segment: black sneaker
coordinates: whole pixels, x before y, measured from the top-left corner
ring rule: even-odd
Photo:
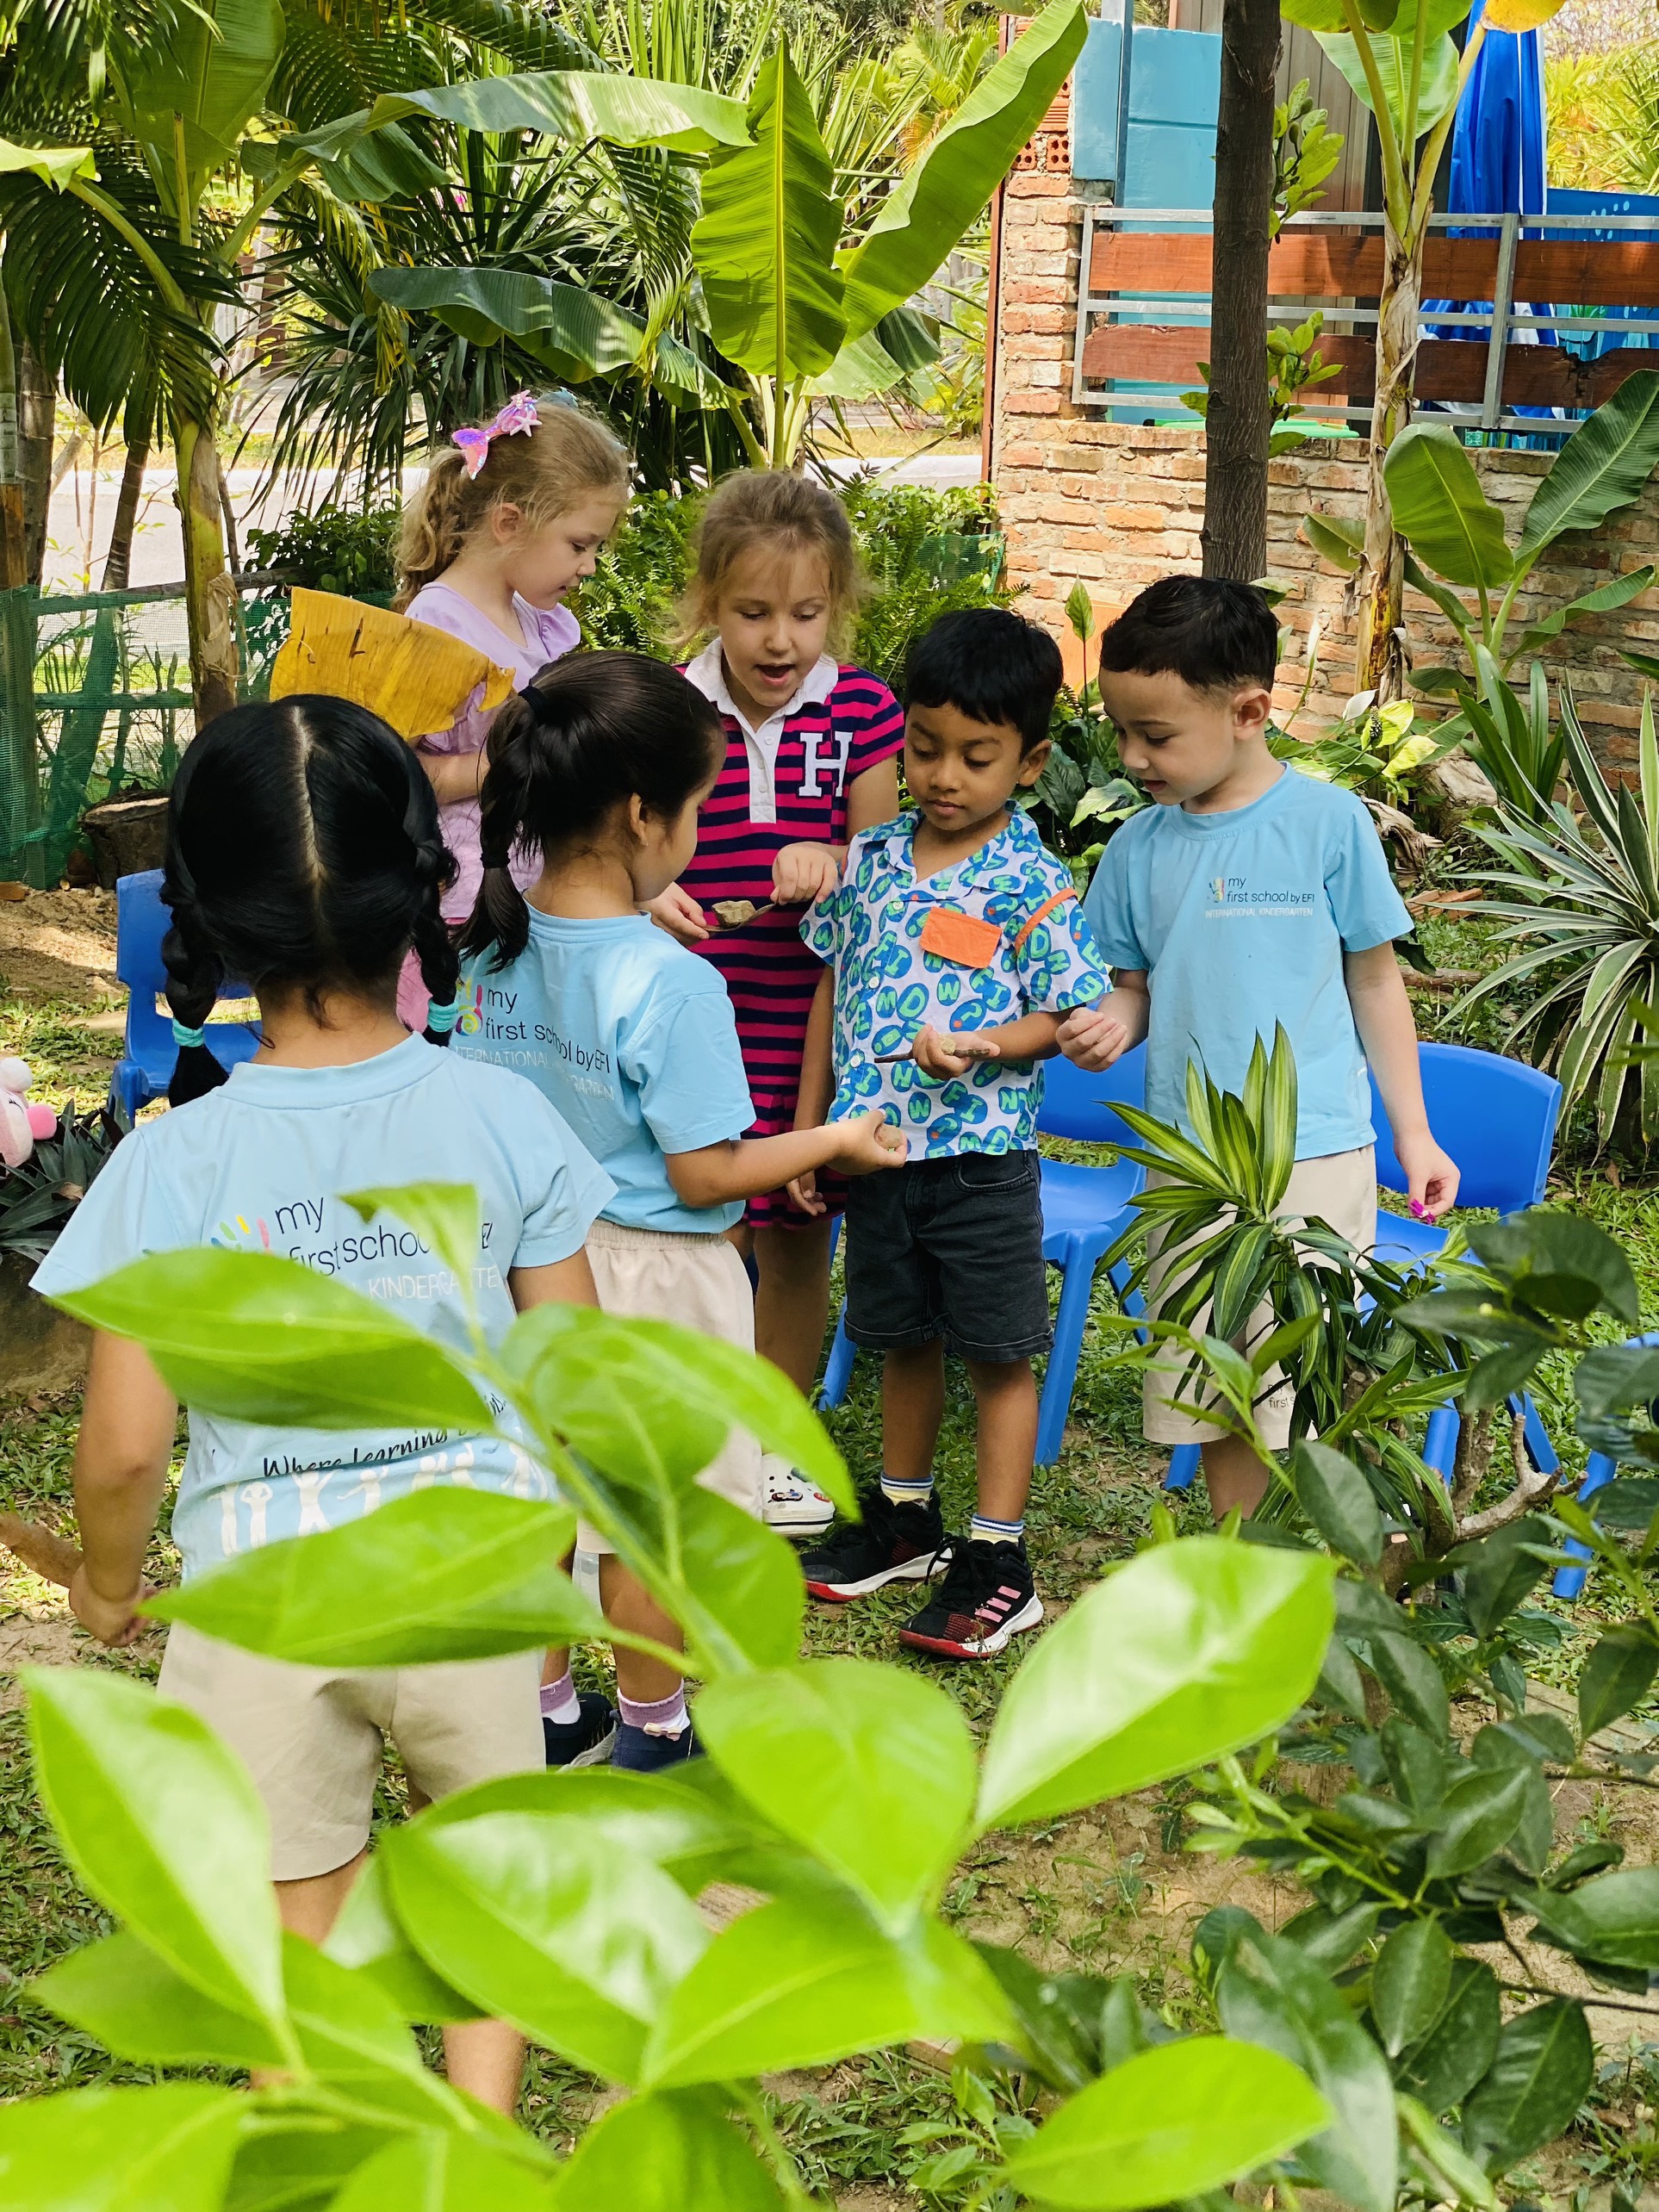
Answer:
[[[615,1711],[603,1693],[590,1690],[578,1693],[579,1718],[560,1724],[544,1714],[542,1721],[545,1749],[545,1764],[550,1768],[580,1768],[604,1763],[610,1755],[617,1735],[618,1719]]]
[[[614,1768],[643,1773],[654,1773],[704,1755],[690,1721],[676,1734],[656,1733],[624,1723],[618,1724],[611,1762]]]
[[[1003,1651],[1016,1633],[1040,1625],[1045,1610],[1035,1591],[1023,1538],[1013,1544],[950,1538],[946,1571],[925,1607],[899,1632],[901,1643],[914,1649],[957,1659],[986,1658]]]
[[[833,1602],[846,1602],[870,1594],[896,1580],[926,1580],[946,1539],[937,1497],[930,1494],[925,1504],[893,1504],[877,1482],[859,1492],[863,1520],[839,1527],[823,1544],[807,1550],[802,1563],[807,1588],[814,1596]]]

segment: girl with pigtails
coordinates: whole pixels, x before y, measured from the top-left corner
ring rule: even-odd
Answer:
[[[47,1296],[74,1291],[149,1253],[214,1245],[283,1254],[362,1290],[432,1337],[459,1339],[466,1325],[459,1283],[407,1223],[384,1210],[365,1224],[345,1194],[462,1176],[477,1187],[483,1231],[473,1289],[483,1327],[499,1340],[519,1310],[542,1302],[594,1302],[584,1240],[614,1185],[532,1084],[443,1049],[456,1016],[457,954],[440,907],[454,873],[432,787],[412,750],[364,707],[329,698],[299,696],[233,709],[205,729],[185,754],[171,795],[164,895],[173,920],[163,949],[180,1052],[170,1113],[138,1127],[118,1149],[33,1279]],[[344,1673],[252,1656],[177,1625],[169,1634],[159,1690],[207,1719],[250,1768],[270,1817],[272,1873],[285,1926],[315,1942],[326,1936],[363,1861],[384,1740],[395,1743],[420,1800],[543,1764],[551,1750],[537,1718],[537,1656]],[[187,1580],[250,1547],[339,1525],[433,1481],[531,1495],[549,1494],[549,1479],[524,1451],[498,1436],[284,1428],[194,1412],[171,1526]],[[84,1561],[70,1591],[77,1618],[106,1644],[124,1645],[139,1632],[144,1560],[166,1488],[177,1406],[145,1351],[129,1339],[96,1333],[73,1474]],[[504,2111],[517,2101],[523,2044],[506,2024],[482,2020],[444,2029],[451,2080]],[[207,1049],[201,1025],[222,981],[244,977],[258,997],[260,1043],[227,1077]],[[409,1035],[395,1011],[399,968],[413,950],[433,1009],[426,1036]]]
[[[601,1308],[623,1315],[674,1321],[752,1351],[756,1308],[743,1264],[730,1236],[749,1199],[828,1167],[856,1175],[903,1164],[906,1140],[876,1114],[760,1137],[731,1001],[718,971],[654,925],[647,911],[680,878],[697,847],[699,809],[714,786],[728,749],[718,710],[679,672],[644,656],[603,651],[559,662],[502,707],[492,731],[482,798],[482,893],[460,946],[466,960],[454,1056],[488,1059],[530,1076],[616,1186],[588,1229],[587,1252]],[[615,1655],[621,1712],[611,1763],[634,1771],[656,1771],[695,1755],[681,1679],[667,1663],[619,1647]],[[613,1624],[678,1648],[680,1631],[590,1529],[578,1541],[600,1556],[601,1599]],[[735,1430],[699,1483],[755,1516],[764,1510],[761,1457],[752,1439]],[[543,1711],[575,1717],[576,1693],[550,1664]],[[518,852],[533,856],[539,872],[525,894],[509,864]]]

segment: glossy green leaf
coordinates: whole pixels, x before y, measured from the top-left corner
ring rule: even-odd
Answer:
[[[325,1955],[379,1985],[405,2021],[424,2023],[451,2023],[481,2018],[480,2010],[437,1975],[409,1942],[393,1911],[382,1857],[371,1855],[357,1876],[326,1940]]]
[[[1543,1872],[1554,1842],[1554,1814],[1551,1791],[1539,1765],[1537,1745],[1524,1734],[1506,1725],[1489,1726],[1480,1730],[1470,1750],[1477,1768],[1517,1771],[1524,1780],[1522,1811],[1518,1824],[1502,1847],[1520,1866],[1535,1874]]]
[[[341,1202],[369,1226],[382,1213],[414,1231],[426,1248],[462,1281],[470,1278],[480,1260],[480,1212],[477,1190],[469,1184],[423,1184],[376,1188],[341,1195]]]
[[[1429,1839],[1426,1865],[1431,1879],[1444,1879],[1469,1871],[1511,1840],[1526,1810],[1530,1774],[1525,1769],[1513,1768],[1478,1770],[1464,1775],[1447,1791],[1436,1830]]]
[[[196,1715],[114,1674],[67,1668],[26,1672],[36,1782],[68,1857],[84,1886],[189,1984],[217,2004],[259,2023],[280,2041],[284,2035],[279,1926],[269,1876],[270,1847],[265,1811],[245,1768]]]
[[[1503,512],[1486,497],[1470,457],[1453,430],[1420,420],[1400,432],[1389,450],[1383,472],[1396,527],[1407,538],[1419,559],[1454,585],[1496,590],[1507,581],[1513,563],[1504,536]]]
[[[697,1762],[663,1774],[642,1774],[612,1768],[557,1768],[503,1777],[448,1796],[424,1813],[421,1825],[431,1830],[503,1811],[581,1820],[588,1832],[670,1872],[688,1894],[695,1895],[715,1878],[719,1861],[742,1850],[766,1830],[705,1762]]]
[[[539,2173],[527,2157],[518,2157],[477,2134],[422,2129],[388,2146],[357,2168],[343,2190],[330,2201],[331,2212],[555,2212],[558,2176],[551,2167]]]
[[[1363,2212],[1393,2212],[1397,2162],[1396,2126],[1390,2076],[1376,2046],[1360,2027],[1332,1980],[1289,1942],[1246,1930],[1233,1945],[1216,1980],[1216,2003],[1226,2033],[1277,2051],[1302,2068],[1332,2109],[1331,2124],[1298,2150],[1299,2161],[1318,2182]]]
[[[914,2040],[997,2040],[1011,2030],[1009,2009],[991,1974],[970,1947],[939,1922],[925,1919],[900,1939],[886,1935],[848,1898],[832,1896],[782,1898],[746,1914],[727,1928],[673,1991],[649,2039],[643,2078],[649,2087],[677,2086],[754,2075],[775,2069],[827,2064],[860,2052]]]
[[[1158,1546],[1106,1577],[1048,1631],[1009,1687],[987,1745],[978,1818],[980,1827],[1063,1811],[1143,1787],[1261,1738],[1305,1700],[1319,1675],[1333,1623],[1333,1563],[1308,1554],[1258,1550],[1214,1537]]]
[[[1385,2050],[1392,2057],[1427,2033],[1444,2008],[1450,1992],[1453,1948],[1437,1920],[1405,1921],[1385,1942],[1371,1970],[1370,2009]]]
[[[1460,1957],[1453,1962],[1446,2000],[1426,2034],[1403,2053],[1395,2071],[1397,2083],[1437,2116],[1457,2105],[1490,2066],[1496,2051],[1501,2026],[1501,2000],[1496,1979],[1488,1964]]]
[[[177,2083],[152,2087],[86,2090],[0,2104],[0,2201],[12,2212],[219,2212],[242,2124],[250,2110],[244,2097],[206,2085]]]
[[[1548,1541],[1541,1541],[1539,1530],[1524,1516],[1462,1552],[1460,1560],[1464,1603],[1477,1638],[1490,1637],[1514,1612],[1548,1571]]]
[[[1321,1538],[1345,1558],[1361,1565],[1374,1565],[1382,1556],[1382,1523],[1372,1491],[1363,1473],[1342,1453],[1321,1443],[1308,1439],[1297,1445],[1292,1461],[1291,1477],[1299,1503]]]
[[[939,1686],[887,1665],[838,1658],[734,1677],[710,1685],[696,1699],[696,1725],[709,1753],[746,1798],[772,1822],[863,1895],[879,1921],[897,1933],[954,1866],[966,1837],[978,1776],[973,1743],[956,1702]]]
[[[1429,36],[1424,53],[1420,86],[1417,122],[1420,134],[1431,130],[1452,108],[1457,97],[1458,53],[1451,38],[1442,34]],[[1405,115],[1412,72],[1412,42],[1397,35],[1401,17],[1395,17],[1395,34],[1372,35],[1370,42],[1385,105],[1400,138],[1406,135]],[[1320,42],[1365,108],[1375,113],[1375,97],[1355,40],[1344,30],[1322,36]]]
[[[382,1843],[394,1909],[414,1946],[437,1973],[487,2013],[507,2019],[558,2054],[615,2081],[635,2080],[649,2024],[659,2017],[668,1993],[705,1948],[708,1939],[692,1904],[675,1884],[648,1860],[593,1832],[580,1819],[501,1811],[446,1824],[414,1822]]]
[[[500,133],[526,131],[578,145],[600,140],[615,146],[656,146],[687,153],[747,144],[749,133],[743,102],[688,84],[668,84],[621,73],[570,71],[520,72],[380,95],[370,109],[344,115],[308,134],[297,134],[277,141],[280,154],[294,164],[307,152],[333,160],[351,152],[364,137],[419,115],[452,123],[463,129]]]
[[[141,2063],[171,2066],[205,2066],[234,2068],[280,2065],[286,2055],[279,2041],[258,2022],[215,2002],[184,1979],[136,1936],[124,1929],[74,1951],[28,1985],[29,1998],[96,2039],[119,2057]]]
[[[393,264],[373,270],[368,282],[376,295],[407,312],[428,312],[479,345],[494,345],[508,333],[566,382],[581,382],[631,366],[639,358],[644,327],[631,314],[593,291],[524,271],[498,269]]]
[[[1538,1915],[1546,1935],[1579,1956],[1607,1965],[1659,1973],[1659,1867],[1643,1866],[1621,1869],[1585,1882],[1568,1893],[1536,1892],[1527,1900]]]
[[[1444,1679],[1430,1655],[1406,1634],[1374,1632],[1369,1637],[1372,1668],[1399,1711],[1434,1741],[1445,1739],[1450,1724],[1450,1703]]]
[[[1501,2201],[1484,2172],[1469,2159],[1452,2137],[1437,2125],[1432,2116],[1415,2099],[1397,2091],[1396,2105],[1412,2143],[1445,2187],[1450,2202],[1476,2208],[1478,2212],[1500,2212]]]
[[[284,1975],[289,2012],[307,2066],[332,2090],[350,2098],[358,2108],[376,2107],[418,2125],[453,2126],[463,2121],[466,2109],[444,2082],[429,2070],[395,2003],[371,1976],[354,1973],[296,1936],[285,1935],[283,1943]]]
[[[583,2134],[561,2175],[556,2212],[678,2212],[705,2206],[723,2212],[782,2212],[786,2202],[775,2180],[741,2128],[724,2114],[718,2094],[694,2090],[636,2097],[608,2110]]]
[[[1603,1635],[1588,1655],[1581,1669],[1577,1693],[1581,1733],[1586,1741],[1636,1707],[1646,1695],[1659,1668],[1659,1643],[1646,1627],[1637,1622],[1615,1627]]]
[[[721,352],[755,375],[784,381],[821,374],[836,360],[847,332],[843,278],[834,260],[843,216],[830,158],[823,143],[809,96],[782,39],[757,73],[747,116],[753,145],[715,152],[702,178],[702,214],[691,236],[692,254],[701,281],[711,336]]]
[[[1363,546],[1363,525],[1343,518],[1310,512],[1302,518],[1302,532],[1320,556],[1345,574],[1353,574],[1358,569]]]
[[[494,1424],[488,1407],[467,1375],[438,1341],[423,1335],[386,1306],[285,1257],[203,1246],[156,1254],[54,1302],[91,1326],[140,1342],[176,1395],[197,1411],[252,1422],[332,1429],[399,1426],[488,1431]]]
[[[1569,438],[1532,497],[1522,531],[1517,555],[1525,562],[1566,531],[1594,529],[1611,513],[1637,499],[1659,464],[1659,374],[1643,369],[1630,376]]]
[[[575,1449],[618,1479],[645,1488],[688,1479],[709,1463],[733,1424],[743,1426],[767,1451],[786,1457],[849,1513],[857,1502],[842,1457],[799,1392],[772,1364],[702,1333],[665,1322],[623,1320],[593,1308],[549,1303],[522,1315],[501,1348],[501,1358],[539,1418]]]
[[[1079,2212],[1128,2212],[1215,2190],[1283,2155],[1330,2122],[1330,2108],[1298,2067],[1271,2050],[1214,2035],[1163,2043],[1131,2059],[1075,2096],[1008,2155],[1005,2171],[1016,2189],[1041,2204],[1079,2208]]]
[[[1492,2066],[1464,2102],[1463,2134],[1465,2147],[1490,2173],[1500,2172],[1566,2131],[1593,2083],[1594,2070],[1594,2047],[1581,2004],[1570,2000],[1555,1999],[1536,2006],[1509,2021],[1502,2029]]]
[[[1512,1276],[1519,1295],[1545,1313],[1574,1320],[1584,1319],[1600,1305],[1633,1327],[1640,1318],[1640,1298],[1630,1258],[1617,1240],[1587,1217],[1536,1208],[1510,1219],[1481,1224],[1469,1231],[1469,1244],[1478,1258],[1497,1272]]]
[[[565,1507],[460,1488],[434,1487],[389,1502],[373,1513],[330,1531],[263,1546],[152,1600],[146,1610],[245,1649],[291,1662],[328,1668],[396,1666],[487,1657],[547,1644],[603,1639],[604,1619],[561,1568],[575,1540],[575,1517]]]
[[[198,0],[198,4],[161,16],[131,47],[124,88],[137,137],[145,148],[169,213],[192,213],[210,175],[232,159],[245,127],[261,109],[283,47],[286,26],[279,0]]]
[[[1333,1973],[1350,1964],[1360,1947],[1374,1936],[1382,1907],[1374,1904],[1360,1904],[1338,1914],[1321,1905],[1310,1906],[1282,1925],[1277,1932],[1282,1939],[1291,1942],[1308,1958]]]
[[[0,139],[0,175],[31,172],[55,189],[63,190],[72,177],[91,177],[96,172],[94,156],[90,147],[25,146]]]
[[[845,309],[848,334],[857,339],[927,286],[1002,182],[1067,77],[1084,42],[1087,25],[1082,0],[1050,0],[928,144],[897,188],[886,196],[863,239],[847,261]]]
[[[1591,1508],[1596,1523],[1600,1526],[1647,1532],[1659,1511],[1659,1476],[1621,1476],[1594,1492]],[[1653,1395],[1659,1395],[1659,1376],[1656,1380]]]

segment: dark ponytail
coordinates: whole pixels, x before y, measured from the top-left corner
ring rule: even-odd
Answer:
[[[529,909],[508,868],[514,849],[549,854],[592,834],[618,805],[635,796],[660,816],[674,816],[718,768],[726,742],[717,709],[685,677],[662,662],[618,650],[576,655],[545,667],[499,711],[488,738],[488,768],[481,792],[482,890],[459,944],[463,955],[491,952],[495,970],[519,958],[528,942]]]
[[[236,707],[214,720],[185,751],[171,796],[163,898],[173,915],[162,949],[179,1050],[168,1100],[180,1106],[226,1080],[224,1070],[198,1035],[225,981],[235,978],[261,994],[277,987],[302,988],[314,1012],[329,990],[389,991],[412,944],[435,1010],[454,1003],[459,960],[439,907],[456,867],[442,840],[433,790],[410,748],[367,709],[337,699],[302,695]],[[447,1044],[448,1035],[429,1028],[429,1041]]]

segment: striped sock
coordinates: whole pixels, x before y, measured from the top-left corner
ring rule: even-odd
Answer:
[[[970,1521],[970,1541],[993,1544],[1017,1544],[1022,1537],[1025,1525],[1022,1518],[1016,1520],[995,1519],[976,1512]]]
[[[888,1501],[895,1505],[925,1505],[932,1494],[934,1485],[931,1476],[912,1481],[892,1477],[884,1471],[880,1478],[880,1490]]]

